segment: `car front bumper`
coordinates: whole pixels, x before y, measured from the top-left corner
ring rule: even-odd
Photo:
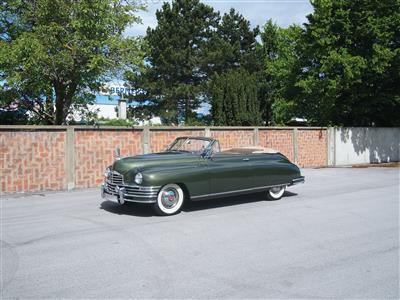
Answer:
[[[147,187],[142,186],[122,185],[117,185],[107,182],[106,182],[101,185],[101,198],[105,199],[123,204],[126,202],[151,203],[155,203],[157,201],[157,197],[158,191],[160,187],[153,186]]]

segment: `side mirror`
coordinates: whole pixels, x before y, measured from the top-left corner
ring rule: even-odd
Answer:
[[[121,149],[117,147],[114,151],[114,155],[116,160],[119,160],[121,157],[120,150]]]

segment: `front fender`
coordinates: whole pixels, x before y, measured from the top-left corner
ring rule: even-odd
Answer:
[[[194,196],[209,193],[209,185],[210,185],[207,167],[206,165],[201,163],[197,165],[185,166],[179,166],[172,168],[153,168],[145,170],[142,170],[143,178],[143,184],[150,186],[163,186],[170,183],[174,183],[184,185],[189,193],[190,196]]]

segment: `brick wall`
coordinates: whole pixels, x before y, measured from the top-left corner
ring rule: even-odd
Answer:
[[[224,130],[211,130],[210,136],[218,140],[220,144],[221,150],[237,147],[252,145],[254,145],[254,130],[251,129],[247,130],[239,130],[235,129],[229,130]]]
[[[297,157],[297,161],[300,167],[312,167],[327,166],[327,130],[298,130],[297,135],[298,150]]]
[[[75,133],[75,188],[83,188],[92,187],[96,185],[100,185],[103,180],[102,175],[106,166],[112,164],[114,157],[114,150],[118,147],[120,148],[122,156],[142,154],[142,130],[121,130],[117,131],[109,130],[104,131],[92,130],[77,130]]]
[[[65,145],[66,133],[62,131],[0,131],[0,191],[9,193],[29,191],[34,192],[44,190],[58,190],[66,188],[65,165]]]
[[[293,134],[293,130],[285,130],[259,130],[259,141],[260,145],[264,147],[276,149],[277,150],[286,156],[289,160],[294,161],[294,155]]]
[[[113,150],[117,147],[121,148],[121,155],[133,155],[145,152],[152,152],[163,151],[177,136],[210,136],[219,140],[222,149],[258,144],[262,146],[276,149],[293,161],[297,161],[300,167],[327,166],[327,138],[326,129],[308,128],[284,128],[218,127],[205,128],[201,127],[187,127],[183,128],[155,127],[151,128],[141,127],[134,128],[116,127],[93,128],[89,127],[45,126],[0,126],[0,193],[31,192],[46,190],[57,190],[71,188],[84,188],[97,186],[101,183],[104,170],[107,165],[111,164],[114,158]]]

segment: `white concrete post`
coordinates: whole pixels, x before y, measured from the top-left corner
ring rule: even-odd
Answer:
[[[332,127],[328,127],[330,128],[327,128],[327,148],[328,154],[327,152],[328,162],[328,166],[335,166],[336,164],[336,140],[336,133],[335,135],[336,128]]]
[[[65,164],[67,180],[67,189],[70,190],[75,188],[75,132],[73,127],[67,127],[66,134],[65,152],[66,156],[65,157]]]
[[[127,105],[126,101],[123,96],[122,94],[118,103],[118,118],[121,119],[127,119]]]

